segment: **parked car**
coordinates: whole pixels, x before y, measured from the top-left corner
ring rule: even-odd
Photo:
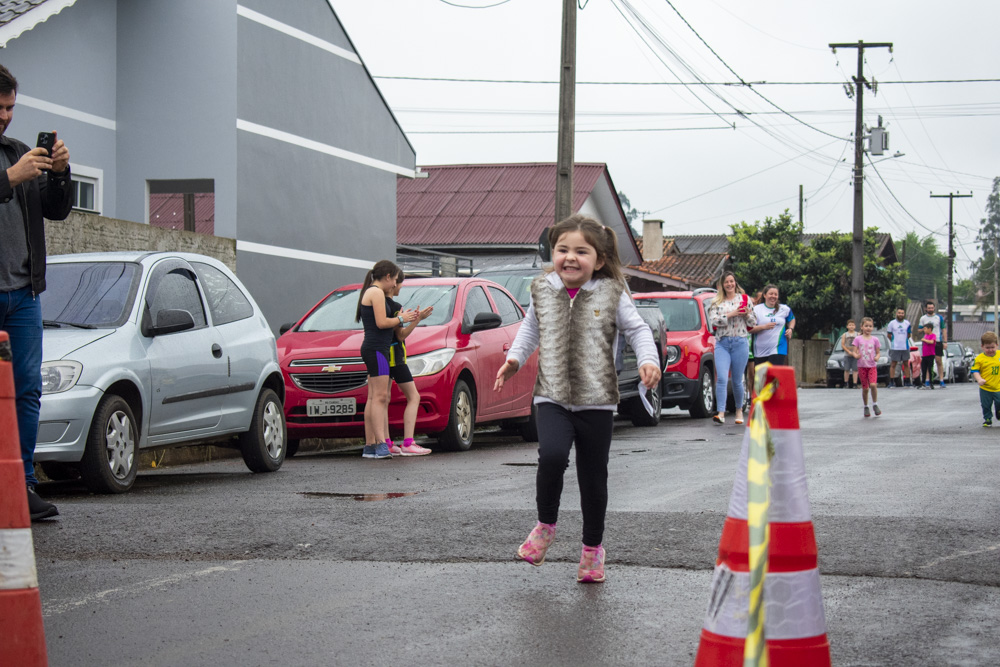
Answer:
[[[844,361],[846,354],[841,344],[841,340],[839,337],[834,346],[825,352],[829,357],[826,366],[826,383],[829,388],[844,386]],[[888,357],[889,341],[885,330],[875,330],[871,334],[879,339],[880,347],[880,355],[877,361],[877,383],[887,383],[889,375],[889,361]]]
[[[629,418],[635,426],[655,426],[660,422],[663,390],[665,386],[663,381],[653,390],[642,390],[653,409],[651,414],[644,406],[640,397],[639,374],[636,355],[623,336],[619,336],[616,357],[616,369],[618,376],[619,400],[617,411],[621,415]],[[526,310],[530,304],[530,285],[532,280],[543,272],[543,268],[531,266],[510,266],[480,272],[477,277],[491,280],[504,286]],[[661,313],[653,304],[646,304],[636,301],[638,312],[648,324],[656,344],[661,370],[666,366],[667,337],[665,323]]]
[[[405,308],[433,306],[433,313],[406,338],[408,364],[421,398],[415,431],[432,435],[443,449],[468,450],[473,444],[475,426],[496,422],[518,428],[525,441],[538,440],[532,391],[537,371],[537,354],[533,355],[500,394],[493,391],[494,380],[525,314],[510,293],[495,283],[475,278],[407,278],[397,299]],[[367,372],[359,354],[364,332],[355,316],[360,285],[354,284],[335,289],[279,337],[277,344],[287,397],[285,405],[290,451],[294,454],[301,438],[350,437],[364,435],[363,413],[367,398]],[[405,399],[395,386],[390,395],[389,415],[390,429],[400,431]]]
[[[947,375],[949,381],[953,382],[965,382],[969,381],[971,365],[973,359],[966,355],[966,348],[960,342],[947,342],[946,347],[947,362],[950,367],[950,374]]]
[[[662,385],[662,403],[665,408],[678,407],[687,410],[692,417],[705,418],[715,414],[716,397],[715,390],[714,340],[708,324],[707,310],[709,303],[716,293],[714,289],[702,289],[693,291],[637,293],[633,295],[638,303],[655,303],[663,316],[667,330],[667,345]]]
[[[120,252],[53,256],[48,259],[47,290],[40,296],[44,328],[42,373],[43,391],[35,459],[48,477],[61,480],[79,474],[90,490],[109,494],[127,491],[135,481],[141,449],[208,442],[239,447],[246,465],[255,473],[279,470],[287,452],[283,404],[284,391],[273,333],[248,291],[225,265],[212,258],[192,253]]]

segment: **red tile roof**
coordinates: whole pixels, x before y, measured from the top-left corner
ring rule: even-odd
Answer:
[[[634,265],[629,268],[647,273],[661,276],[688,283],[693,287],[712,286],[717,279],[719,270],[728,257],[728,253],[698,253],[688,254],[678,253],[673,239],[663,239],[664,255],[658,260],[645,261],[638,265]],[[642,240],[636,239],[641,252],[642,246]]]
[[[416,179],[402,178],[397,179],[397,243],[405,245],[444,245],[535,244],[543,228],[552,225],[555,207],[556,165],[552,163],[527,163],[523,164],[457,165],[420,167],[429,177]],[[608,168],[601,163],[577,163],[574,168],[572,209],[579,210]]]

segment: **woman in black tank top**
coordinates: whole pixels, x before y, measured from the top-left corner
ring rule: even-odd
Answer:
[[[387,297],[395,289],[396,276],[401,272],[395,264],[387,260],[380,260],[367,274],[359,296],[356,320],[363,323],[364,339],[361,348],[361,355],[368,370],[368,395],[364,411],[365,431],[366,435],[363,458],[392,458],[386,442],[388,434],[386,430],[390,380],[389,371],[389,350],[393,337],[393,330],[397,325],[414,320],[417,315],[414,311],[403,311],[396,317],[391,317],[387,311]]]

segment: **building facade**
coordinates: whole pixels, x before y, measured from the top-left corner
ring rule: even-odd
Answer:
[[[415,153],[327,0],[44,0],[33,2],[0,2],[0,60],[19,80],[17,108],[8,134],[33,145],[37,131],[56,130],[70,149],[79,209],[109,217],[163,225],[164,200],[174,198],[199,219],[198,229],[236,240],[236,269],[275,328],[298,317],[330,289],[360,279],[376,260],[394,255],[396,230],[396,178],[415,176]]]

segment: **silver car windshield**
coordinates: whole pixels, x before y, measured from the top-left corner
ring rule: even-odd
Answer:
[[[131,313],[141,271],[138,264],[127,262],[72,262],[72,263],[48,263],[46,274],[47,289],[41,296],[42,317],[47,326],[76,326],[88,328],[111,328],[121,326]]]
[[[355,321],[358,301],[358,290],[344,290],[333,293],[312,313],[305,319],[297,330],[301,332],[317,332],[351,330],[362,330],[362,323]],[[456,287],[452,285],[417,285],[409,286],[404,283],[398,296],[393,298],[405,308],[425,308],[432,306],[434,310],[430,316],[417,326],[428,326],[441,325],[451,319],[455,301]]]

